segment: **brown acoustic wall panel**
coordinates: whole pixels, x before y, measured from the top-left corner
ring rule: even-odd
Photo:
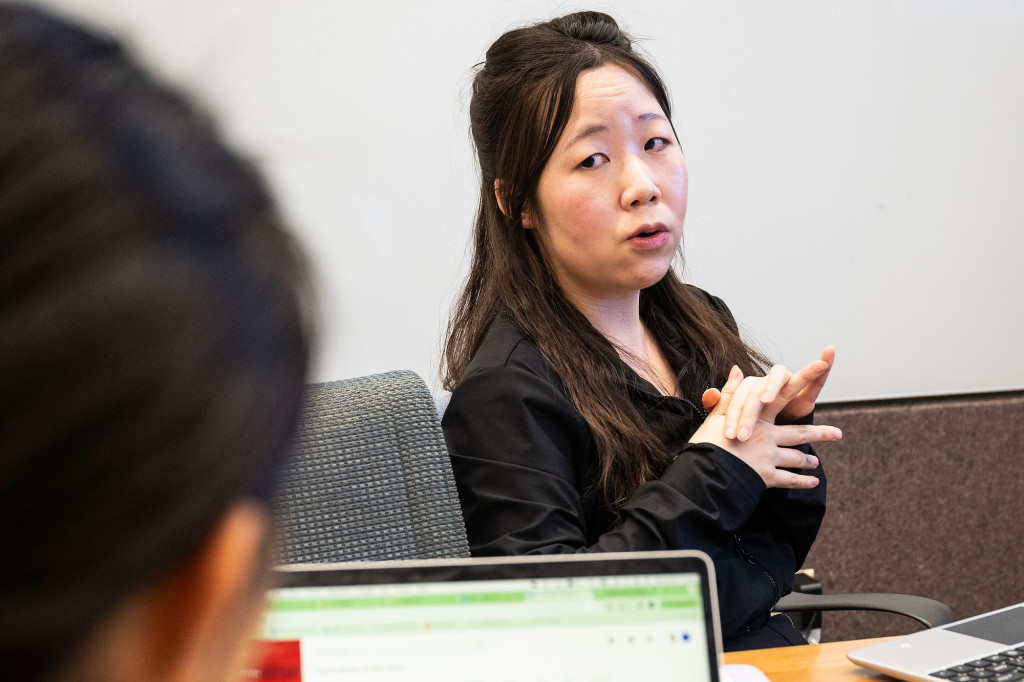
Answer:
[[[893,592],[927,596],[948,604],[960,619],[1024,599],[1024,392],[1002,393],[819,405],[815,423],[836,425],[844,431],[843,441],[818,446],[828,477],[828,509],[819,537],[804,566],[814,568],[826,592]],[[825,613],[821,638],[831,641],[905,633],[920,629],[913,620],[887,614],[856,612]]]

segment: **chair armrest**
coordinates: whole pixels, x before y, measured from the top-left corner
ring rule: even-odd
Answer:
[[[876,593],[834,594],[809,594],[791,593],[780,600],[774,610],[791,612],[808,611],[865,610],[889,612],[909,617],[930,628],[957,621],[954,613],[947,605],[932,599],[911,595]]]

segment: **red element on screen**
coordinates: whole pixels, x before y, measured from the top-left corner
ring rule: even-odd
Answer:
[[[258,641],[256,674],[250,678],[264,682],[302,682],[300,648],[300,642],[296,640],[279,640],[275,641]]]

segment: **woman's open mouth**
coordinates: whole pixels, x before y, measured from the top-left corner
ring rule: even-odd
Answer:
[[[642,249],[655,249],[660,248],[668,242],[670,234],[668,230],[662,225],[656,225],[654,226],[645,226],[628,240],[634,247]]]

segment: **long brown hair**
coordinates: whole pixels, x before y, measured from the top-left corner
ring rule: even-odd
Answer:
[[[608,14],[580,12],[505,33],[492,44],[474,78],[470,109],[471,129],[480,167],[480,201],[475,224],[471,270],[449,320],[442,370],[443,386],[454,391],[496,317],[506,313],[536,345],[561,380],[566,392],[592,430],[600,465],[596,488],[613,514],[640,484],[661,474],[670,457],[629,399],[626,387],[628,369],[613,346],[566,297],[542,256],[532,230],[524,229],[522,218],[534,209],[538,180],[571,115],[578,74],[606,64],[615,64],[640,76],[670,119],[670,106],[664,85],[654,68],[633,49],[631,40]],[[733,363],[749,374],[765,368],[766,359],[746,345],[724,319],[670,269],[662,280],[641,292],[641,314],[657,338],[666,338],[655,320],[664,318],[685,341],[688,360],[678,376],[683,395],[698,402],[704,388],[721,385]],[[500,205],[495,193],[495,181],[499,179]]]

